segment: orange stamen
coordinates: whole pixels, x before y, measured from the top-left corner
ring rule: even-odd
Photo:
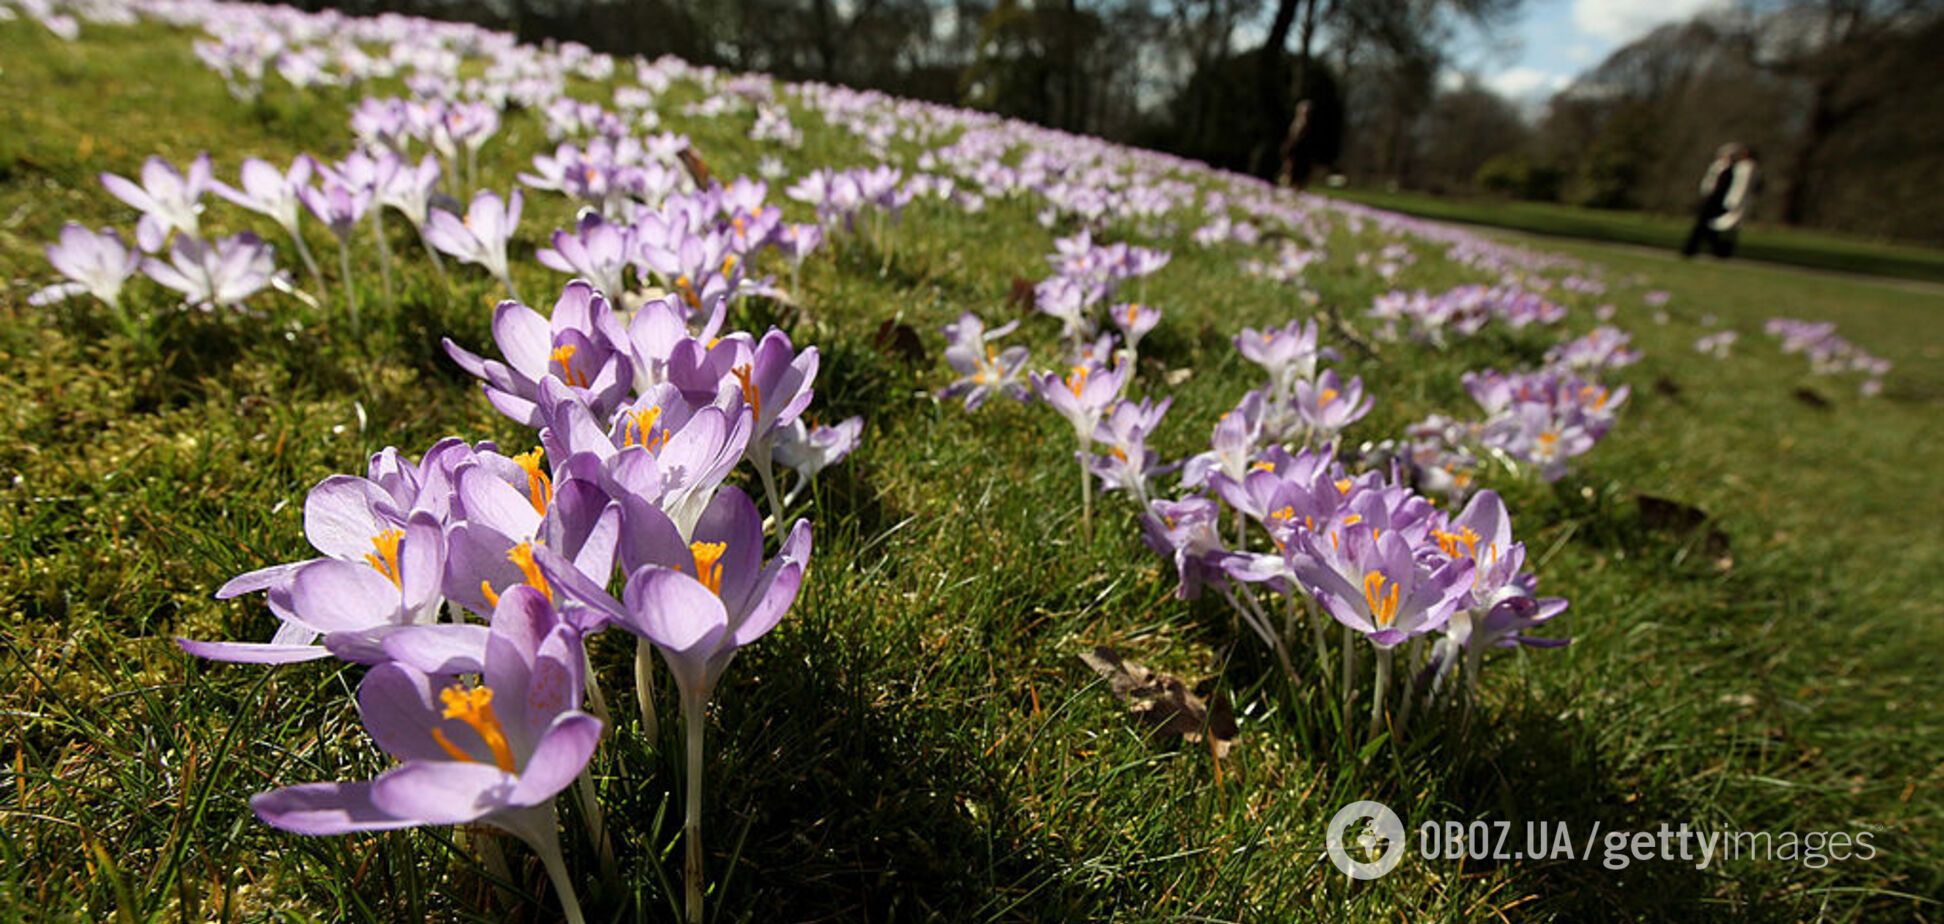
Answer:
[[[370,565],[397,587],[402,587],[402,577],[399,564],[399,545],[405,534],[401,529],[389,529],[370,538],[376,552],[365,554],[364,558]]]
[[[727,542],[708,543],[704,542],[693,542],[690,547],[695,566],[697,579],[714,594],[721,595],[722,567],[720,560],[727,548]]]
[[[531,451],[515,456],[514,460],[526,473],[528,480],[529,500],[535,511],[544,516],[552,499],[553,487],[550,475],[543,469],[544,453],[543,449],[538,447]]]
[[[503,728],[492,707],[493,692],[489,687],[481,686],[469,689],[456,684],[441,691],[440,698],[444,708],[442,718],[459,720],[473,729],[492,753],[494,764],[504,772],[514,773],[517,767],[511,747]],[[457,747],[444,733],[443,728],[434,728],[431,735],[445,752],[459,762],[480,762],[473,755]]]

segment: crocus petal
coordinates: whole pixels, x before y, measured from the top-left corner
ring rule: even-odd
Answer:
[[[371,784],[371,802],[383,811],[427,825],[449,825],[467,823],[504,808],[518,778],[491,764],[444,759],[408,762],[382,775]]]
[[[410,827],[420,823],[416,820],[398,817],[378,807],[373,800],[373,784],[366,782],[326,782],[293,786],[258,794],[251,799],[251,808],[259,819],[270,826],[294,833],[308,835],[329,835]]]
[[[262,643],[197,641],[184,638],[176,638],[177,644],[187,653],[197,657],[223,662],[263,664],[271,665],[296,663],[330,657],[330,652],[322,646],[311,644],[297,645]]]
[[[437,692],[442,683],[428,673],[397,663],[386,663],[373,668],[358,688],[357,699],[361,720],[376,743],[389,754],[401,760],[449,760],[450,756],[438,743],[432,732],[440,726],[442,709],[437,704]]]
[[[456,674],[479,673],[483,671],[490,630],[485,626],[467,623],[407,627],[385,637],[382,644],[383,652],[395,661],[429,674]]]
[[[510,804],[524,806],[537,805],[550,799],[570,785],[586,766],[599,742],[603,724],[593,716],[578,712],[561,713],[544,732],[522,771],[518,783],[507,800]]]

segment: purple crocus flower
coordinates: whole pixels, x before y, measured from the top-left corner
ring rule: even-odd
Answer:
[[[239,206],[269,218],[288,234],[297,236],[302,206],[301,191],[309,186],[314,162],[307,156],[300,155],[294,159],[288,171],[280,170],[268,162],[257,158],[245,159],[241,169],[241,190],[220,181],[212,181],[210,187],[217,195]]]
[[[1107,408],[1118,399],[1125,368],[1110,368],[1097,364],[1075,365],[1064,380],[1050,372],[1032,374],[1030,378],[1039,396],[1071,423],[1083,447],[1090,441]]]
[[[657,385],[635,403],[615,415],[612,427],[604,429],[580,401],[564,393],[556,381],[543,381],[541,406],[547,425],[541,436],[553,454],[566,460],[561,466],[578,478],[598,483],[627,510],[636,505],[655,506],[673,520],[684,535],[691,531],[726,476],[744,455],[752,429],[752,416],[739,397],[731,396],[729,408],[691,404],[674,384]]]
[[[102,173],[99,180],[111,194],[143,213],[137,227],[137,242],[143,251],[153,253],[161,249],[171,232],[179,230],[188,235],[199,235],[200,199],[210,186],[212,179],[211,161],[205,152],[191,162],[186,176],[165,160],[152,156],[145,161],[140,173],[140,185],[113,173]]]
[[[1283,396],[1290,394],[1296,380],[1313,378],[1318,360],[1329,353],[1318,348],[1319,331],[1317,322],[1312,319],[1307,322],[1293,321],[1281,328],[1271,328],[1260,331],[1246,327],[1233,339],[1237,350],[1245,358],[1263,367],[1268,374],[1276,395]]]
[[[687,904],[690,921],[701,919],[703,862],[700,826],[704,717],[707,704],[733,656],[777,625],[798,596],[811,550],[811,531],[807,521],[797,520],[772,561],[763,563],[763,525],[754,503],[734,487],[719,492],[695,527],[692,540],[684,546],[678,537],[643,545],[627,556],[631,568],[616,623],[660,651],[679,688],[686,735],[687,780],[685,829]]]
[[[250,800],[253,811],[265,824],[300,835],[329,835],[433,825],[490,824],[523,838],[544,861],[569,921],[582,918],[560,854],[554,798],[581,774],[598,744],[602,722],[579,709],[585,663],[579,633],[559,617],[541,592],[521,586],[501,596],[481,656],[471,663],[452,664],[451,632],[464,626],[432,626],[387,640],[398,659],[371,669],[358,689],[359,714],[375,743],[402,763],[369,782],[326,782],[291,786],[262,793]],[[478,673],[478,683],[468,684],[454,674]]]
[[[276,271],[272,248],[253,234],[247,232],[208,243],[187,234],[177,236],[166,263],[153,257],[143,260],[142,271],[162,285],[183,293],[187,302],[206,311],[221,307],[240,307],[243,302],[269,284]]]
[[[1360,377],[1353,377],[1345,384],[1334,369],[1325,370],[1314,382],[1301,378],[1294,383],[1294,398],[1297,411],[1311,433],[1328,440],[1368,413],[1374,405],[1374,399],[1364,394]]]
[[[1110,317],[1121,333],[1127,350],[1131,352],[1137,349],[1141,339],[1158,324],[1161,317],[1160,311],[1152,307],[1139,304],[1124,304],[1115,306],[1109,310]]]
[[[443,598],[440,587],[447,557],[443,527],[436,513],[403,505],[384,484],[344,474],[325,479],[311,491],[305,502],[305,532],[314,547],[326,557],[265,568],[236,577],[216,592],[219,600],[257,591],[267,591],[270,609],[283,623],[269,643],[177,640],[189,654],[220,661],[273,664],[312,660],[334,654],[347,660],[373,664],[384,659],[376,646],[390,629],[435,620]]]
[[[30,297],[30,304],[44,305],[81,293],[91,294],[113,309],[119,311],[119,295],[125,282],[144,261],[140,253],[127,248],[114,230],[105,228],[95,233],[78,224],[69,222],[63,226],[58,242],[47,246],[46,255],[51,265],[70,281],[40,290]]]
[[[350,185],[330,172],[323,175],[321,187],[307,186],[299,190],[298,194],[305,207],[341,241],[347,240],[354,232],[357,225],[371,205],[373,195],[370,188]]]
[[[824,469],[842,460],[858,447],[861,439],[862,418],[854,416],[833,426],[823,425],[807,426],[801,417],[779,432],[772,448],[775,461],[798,472],[800,485],[812,479]]]
[[[1211,450],[1189,458],[1183,466],[1182,483],[1186,488],[1199,488],[1207,484],[1212,475],[1218,472],[1237,482],[1245,476],[1261,445],[1264,404],[1262,391],[1256,390],[1246,394],[1237,407],[1223,414],[1211,433]]]
[[[1106,490],[1126,490],[1145,508],[1148,498],[1148,485],[1151,478],[1174,467],[1159,465],[1158,453],[1147,446],[1147,438],[1157,427],[1171,405],[1172,397],[1157,403],[1144,399],[1138,403],[1126,400],[1119,401],[1096,428],[1092,439],[1108,451],[1101,455],[1084,454],[1083,461],[1094,474],[1101,478]]]
[[[1190,496],[1177,501],[1152,500],[1142,518],[1143,542],[1152,550],[1175,564],[1179,580],[1176,597],[1184,600],[1197,598],[1203,585],[1213,584],[1219,587],[1226,584],[1225,565],[1232,554],[1219,536],[1220,507],[1214,500],[1200,496]]]
[[[432,210],[426,224],[425,239],[436,249],[462,262],[482,266],[506,287],[515,301],[520,300],[511,280],[508,264],[507,244],[518,224],[523,204],[523,194],[516,187],[505,200],[489,190],[481,190],[474,196],[463,218],[442,210]]]
[[[453,601],[479,614],[493,611],[509,586],[530,585],[552,600],[553,592],[534,553],[540,545],[571,563],[590,580],[605,581],[612,571],[619,536],[621,509],[596,483],[578,479],[557,480],[545,470],[542,449],[510,458],[483,451],[454,470],[453,524],[447,532],[450,564],[446,571],[445,595]]]
[[[448,355],[462,368],[485,383],[483,389],[489,401],[506,416],[537,429],[544,420],[537,406],[540,381],[550,377],[569,387],[598,417],[607,418],[625,401],[635,373],[626,332],[614,314],[607,298],[586,281],[574,280],[564,287],[549,319],[516,300],[502,301],[495,310],[492,330],[503,361],[485,359],[462,348],[446,337],[442,342]]]
[[[1443,626],[1464,602],[1472,584],[1473,564],[1470,559],[1441,559],[1434,563],[1422,561],[1400,530],[1384,530],[1351,513],[1322,530],[1299,533],[1292,551],[1294,572],[1333,618],[1368,637],[1378,647],[1386,650],[1408,639]]]
[[[685,695],[707,700],[736,651],[752,643],[776,625],[794,602],[810,558],[811,524],[800,519],[791,527],[776,558],[763,563],[764,527],[754,502],[736,487],[721,488],[695,525],[690,541],[682,544],[679,534],[665,529],[637,530],[631,522],[627,534],[635,540],[624,544],[623,564],[630,570],[616,624],[658,646]]]
[[[977,410],[995,391],[1024,402],[1031,394],[1023,380],[1023,369],[1030,355],[1025,346],[1014,346],[1001,351],[992,343],[1017,328],[1019,321],[1013,321],[987,332],[983,320],[973,313],[965,312],[954,322],[941,328],[948,342],[943,358],[960,377],[937,393],[942,400],[962,396],[966,410]]]
[[[632,227],[607,221],[598,212],[588,211],[573,231],[557,230],[552,235],[552,247],[539,249],[535,258],[546,267],[587,278],[601,293],[617,299],[625,290],[626,271],[633,264],[636,242]]]

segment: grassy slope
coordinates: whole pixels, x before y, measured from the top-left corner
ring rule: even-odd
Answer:
[[[1417,193],[1350,189],[1328,191],[1332,195],[1356,202],[1434,219],[1463,222],[1549,235],[1678,250],[1686,239],[1692,222],[1686,218],[1639,212],[1590,209],[1556,204],[1496,199],[1446,198]],[[1902,277],[1936,282],[1944,280],[1944,251],[1838,234],[1756,224],[1741,234],[1737,252],[1741,258],[1844,272]]]
[[[906,218],[892,260],[855,241],[808,265],[796,335],[825,349],[819,414],[867,417],[867,445],[819,485],[814,576],[790,621],[736,662],[711,728],[709,846],[724,919],[950,917],[1470,918],[1490,914],[1598,918],[1934,916],[1939,867],[1940,679],[1944,498],[1931,484],[1944,379],[1937,298],[1745,264],[1687,265],[1586,244],[1559,247],[1608,265],[1621,319],[1648,352],[1619,428],[1561,488],[1501,483],[1549,592],[1571,596],[1572,648],[1493,663],[1481,714],[1468,732],[1448,722],[1362,763],[1317,688],[1287,689],[1217,607],[1174,602],[1172,577],[1138,543],[1129,506],[1110,498],[1093,542],[1080,537],[1065,428],[1043,409],[998,403],[976,416],[934,403],[936,326],[968,308],[997,316],[1011,278],[1040,273],[1051,235],[1003,202],[980,216],[922,210]],[[449,297],[403,237],[400,305],[370,310],[361,336],[284,298],[261,299],[266,318],[165,316],[154,323],[161,362],[143,358],[88,304],[29,310],[23,298],[46,273],[38,251],[65,219],[131,224],[92,176],[210,149],[227,176],[245,155],[342,154],[344,99],[275,92],[255,111],[231,103],[175,33],[95,30],[71,47],[18,23],[0,25],[0,120],[27,128],[0,141],[0,464],[11,478],[0,510],[0,905],[23,917],[290,915],[300,919],[546,919],[531,900],[506,898],[448,832],[305,841],[262,828],[247,814],[247,794],[272,785],[379,770],[348,706],[356,672],[314,665],[266,671],[190,663],[166,639],[174,633],[260,637],[272,621],[254,602],[213,602],[208,592],[236,571],[301,555],[300,505],[307,486],[386,444],[420,448],[446,433],[524,441],[436,351],[439,334],[480,345],[493,286],[463,269]],[[1414,860],[1380,883],[1352,887],[1318,858],[1327,817],[1353,798],[1385,799],[1413,823],[1428,818],[1567,819],[1577,832],[1691,822],[1747,828],[1877,831],[1878,859],[1820,868],[1745,862],[1705,872],[1652,863],[1616,874],[1587,861],[1463,866]],[[1146,296],[1169,312],[1147,350],[1172,369],[1193,368],[1161,437],[1163,453],[1187,453],[1254,376],[1226,344],[1237,327],[1289,317],[1287,294],[1233,270],[1240,251],[1205,252],[1182,241]],[[665,814],[680,768],[630,728],[611,738],[598,765],[623,875],[603,885],[583,840],[566,838],[593,905],[661,917],[679,826]],[[1209,754],[1146,744],[1072,655],[1097,642],[1190,676],[1213,676],[1243,714],[1243,736],[1215,785]],[[1353,438],[1377,438],[1432,410],[1466,413],[1459,372],[1543,349],[1542,341],[1485,339],[1439,355],[1403,345],[1351,362],[1380,400]],[[1776,313],[1839,320],[1846,335],[1899,363],[1885,397],[1865,401],[1781,355],[1756,330]],[[1649,529],[1626,500],[1642,490],[1707,508],[1732,542],[1734,566],[1723,572],[1681,536]],[[1375,242],[1340,236],[1315,280],[1326,300],[1355,314],[1381,286],[1349,259]],[[535,120],[519,116],[489,150],[484,181],[500,189],[542,140]],[[739,120],[686,125],[721,174],[754,168]],[[935,359],[910,369],[870,347],[878,323],[893,316],[923,331]],[[1690,351],[1705,312],[1749,335],[1725,364]],[[803,116],[812,144],[790,166],[861,162],[847,141]],[[1437,288],[1470,277],[1422,245],[1405,284]],[[519,252],[567,217],[562,202],[532,197]],[[623,689],[625,646],[608,637],[594,645],[612,691]],[[1676,293],[1666,327],[1637,306],[1649,285]],[[541,293],[560,279],[522,259],[522,289]],[[517,889],[543,894],[537,872],[510,849]],[[211,206],[215,227],[252,225],[232,208]],[[1824,410],[1791,397],[1804,384],[1829,397]],[[1026,325],[1046,356],[1046,324]]]

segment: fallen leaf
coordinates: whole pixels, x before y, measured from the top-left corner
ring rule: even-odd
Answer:
[[[1700,536],[1699,551],[1706,556],[1718,570],[1726,571],[1732,569],[1734,561],[1728,535],[1713,524],[1710,515],[1698,507],[1679,501],[1638,492],[1634,497],[1642,525],[1648,530],[1678,535],[1684,538]]]
[[[1013,277],[1007,298],[1007,306],[1029,313],[1036,306],[1035,284],[1032,280],[1024,277]]]
[[[886,318],[880,325],[874,337],[874,345],[879,352],[915,365],[925,364],[927,354],[922,340],[915,329],[909,324]]]
[[[682,149],[677,155],[679,159],[698,189],[707,190],[711,183],[711,172],[698,153],[690,146]]]
[[[1105,680],[1116,697],[1127,703],[1130,714],[1149,726],[1150,734],[1158,738],[1178,737],[1189,743],[1209,742],[1210,749],[1218,761],[1227,755],[1239,731],[1232,708],[1226,697],[1215,697],[1212,706],[1179,678],[1124,659],[1111,647],[1099,646],[1079,655],[1080,659]]]

